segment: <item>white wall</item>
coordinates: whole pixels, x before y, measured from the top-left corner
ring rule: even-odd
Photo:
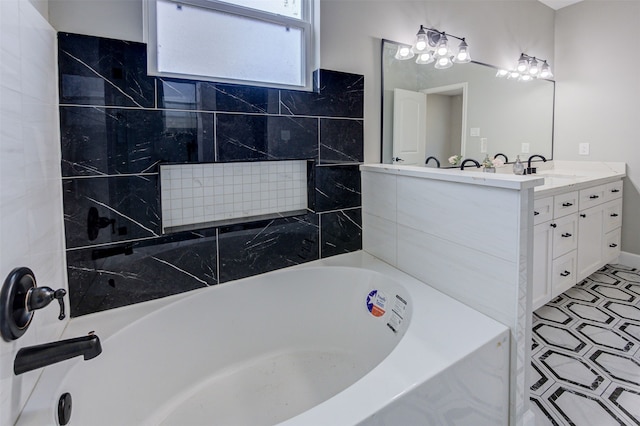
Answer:
[[[2,280],[16,267],[25,266],[32,269],[40,286],[49,286],[53,288],[67,288],[63,235],[62,190],[61,185],[59,128],[57,107],[56,50],[56,33],[28,0],[0,0],[0,165],[0,276]],[[0,340],[0,425],[13,425],[41,370],[17,376],[13,375],[13,363],[17,351],[21,347],[58,340],[67,321],[58,321],[58,303],[36,312],[32,324],[21,338],[10,343]]]
[[[640,145],[637,126],[640,122],[640,57],[637,52],[640,39],[640,0],[629,1],[586,1],[558,10],[556,18],[556,43],[555,72],[557,83],[556,126],[555,135],[554,158],[561,160],[626,161],[628,177],[624,181],[623,196],[624,209],[623,213],[622,246],[623,251],[640,255],[640,158]],[[578,145],[581,141],[590,143],[590,156],[578,156]]]

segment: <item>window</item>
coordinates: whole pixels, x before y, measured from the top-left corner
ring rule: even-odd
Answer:
[[[147,0],[145,19],[149,73],[154,75],[286,88],[311,89],[312,83],[311,73],[317,65],[314,47],[317,39],[314,34],[313,16],[317,16],[313,10],[314,0],[188,0],[184,1],[168,0]]]

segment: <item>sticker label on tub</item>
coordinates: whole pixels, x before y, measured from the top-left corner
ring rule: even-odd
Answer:
[[[400,295],[396,295],[392,309],[391,315],[387,324],[388,327],[396,333],[400,330],[400,327],[404,319],[407,303]]]
[[[376,290],[372,290],[368,295],[366,301],[366,305],[368,310],[372,315],[376,317],[380,317],[384,315],[386,311],[385,307],[387,303],[387,299],[384,293],[380,291]]]

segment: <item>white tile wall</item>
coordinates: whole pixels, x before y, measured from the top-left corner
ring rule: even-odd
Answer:
[[[533,189],[523,191],[402,175],[381,168],[379,172],[362,170],[362,185],[363,249],[456,299],[510,327],[511,331],[511,366],[510,383],[511,424],[522,424],[529,406],[526,376],[530,349],[530,328],[526,320],[531,318],[531,308],[527,288],[530,283],[531,243]]]
[[[0,109],[0,283],[13,268],[24,266],[32,269],[40,286],[67,288],[66,277],[60,160],[59,124],[57,106],[56,32],[27,0],[0,0]],[[13,364],[17,351],[23,347],[58,340],[67,322],[57,320],[58,306],[54,304],[36,312],[29,328],[20,339],[8,343],[0,339],[0,425],[13,425],[42,371],[37,370],[17,376],[13,375]]]
[[[307,209],[307,162],[303,160],[226,163],[161,165],[160,172],[162,219],[163,231],[173,227],[288,212]]]

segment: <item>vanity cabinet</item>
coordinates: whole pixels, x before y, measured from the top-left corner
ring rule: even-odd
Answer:
[[[534,232],[532,304],[534,311],[620,255],[620,248],[622,209],[622,180],[585,188],[578,191],[568,189],[565,193],[534,199]]]
[[[578,242],[578,192],[570,192],[555,196],[536,199],[534,203],[534,236],[533,267],[533,282],[532,299],[533,309],[540,307],[559,294],[565,291],[576,283],[577,246]]]

